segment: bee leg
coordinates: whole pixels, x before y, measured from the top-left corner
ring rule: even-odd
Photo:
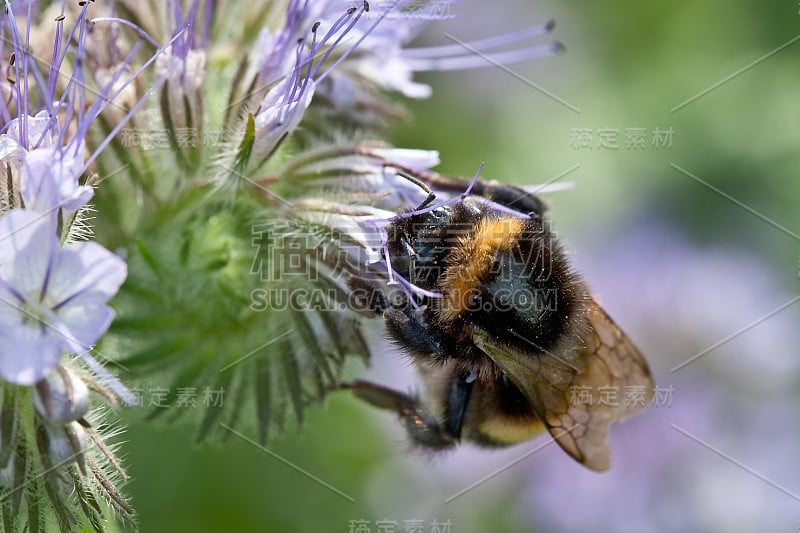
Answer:
[[[390,307],[384,311],[383,315],[389,335],[409,350],[411,355],[418,361],[428,363],[442,362],[447,358],[440,343],[414,315],[412,310],[408,309],[403,310]]]
[[[385,296],[378,285],[373,281],[367,278],[351,274],[346,278],[346,284],[350,290],[351,298],[350,303],[354,310],[362,314],[371,318],[379,317],[389,306]]]
[[[445,404],[444,423],[446,429],[449,434],[460,436],[462,429],[467,408],[472,392],[473,384],[477,377],[475,372],[468,372],[460,371],[452,375],[446,394]]]
[[[494,202],[504,206],[527,214],[533,218],[541,219],[546,209],[545,203],[534,194],[512,185],[499,182],[493,180],[488,182],[484,182],[482,187],[480,193],[488,197]]]
[[[535,194],[527,191],[520,187],[494,180],[478,180],[473,184],[472,194],[485,197],[502,206],[527,214],[533,218],[542,219],[546,210],[546,204]],[[465,187],[464,180],[457,178],[453,178],[436,174],[426,177],[426,181],[438,189],[458,193],[462,193]]]
[[[441,450],[453,447],[458,442],[461,424],[461,420],[456,424],[446,420],[442,425],[437,418],[417,397],[366,381],[357,380],[351,383],[341,384],[342,388],[350,389],[355,396],[376,407],[395,412],[400,418],[414,444],[434,450]],[[458,433],[451,432],[457,427]]]

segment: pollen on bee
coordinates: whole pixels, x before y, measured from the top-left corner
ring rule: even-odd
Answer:
[[[443,321],[454,320],[471,306],[473,298],[480,285],[482,279],[490,270],[498,252],[511,251],[524,227],[522,219],[508,217],[502,218],[484,218],[478,224],[473,233],[459,237],[458,244],[454,248],[446,271],[440,282],[441,291],[443,296],[439,309],[439,318]]]

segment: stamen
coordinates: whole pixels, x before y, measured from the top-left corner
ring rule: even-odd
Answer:
[[[374,30],[399,3],[399,0],[395,0],[391,6],[380,15],[377,19],[363,34],[355,44],[346,51],[327,69],[319,77],[316,81],[319,83],[325,78],[360,45]],[[363,9],[351,26],[343,33],[342,37],[348,32],[363,13]],[[335,47],[341,39],[341,36],[334,44]],[[365,8],[368,8],[368,4],[365,3]]]
[[[143,29],[131,21],[115,17],[99,17],[91,19],[91,23],[104,22],[110,22],[119,24],[130,28],[136,31],[139,37],[146,40],[157,49],[161,47],[158,41],[153,38]],[[185,29],[185,28],[180,31],[181,34]]]
[[[339,18],[326,35],[324,39],[320,43],[320,49],[326,45],[327,41],[333,37],[344,24],[347,19],[352,19],[347,26],[338,36],[331,45],[327,47],[316,67],[311,75],[316,77],[321,67],[333,52],[336,47],[355,25],[362,15],[364,11],[360,11],[356,17],[351,17],[357,9],[353,7],[348,9],[345,16]],[[339,62],[336,61],[333,66],[325,71],[317,80],[319,83],[326,75]],[[312,50],[312,54],[316,54],[316,50]]]
[[[408,60],[409,68],[415,72],[460,70],[490,66],[498,64],[508,65],[539,57],[554,55],[563,51],[564,47],[561,43],[556,42],[535,46],[524,49],[489,54],[477,53],[473,51],[460,56],[439,58],[413,59]]]
[[[143,106],[151,95],[159,89],[166,79],[163,75],[160,79],[154,81],[153,85],[136,103],[97,147],[93,154],[88,157],[83,169],[81,173],[85,171],[100,154],[122,128],[126,126],[128,122],[135,112]],[[145,70],[178,39],[182,34],[182,30],[161,47],[141,67],[131,74],[126,85],[136,78]],[[106,103],[100,100],[92,106],[90,117],[85,127],[98,116],[104,107],[99,104]],[[124,85],[109,97],[108,101],[112,101],[124,90]],[[73,140],[76,145],[73,149],[78,150],[79,146],[78,139],[83,137],[77,134]]]
[[[471,49],[482,52],[486,52],[490,50],[513,44],[529,38],[544,35],[550,33],[555,25],[555,20],[549,20],[546,23],[510,33],[493,37],[471,41],[467,43]],[[416,59],[421,58],[441,58],[451,56],[455,56],[464,54],[465,49],[463,45],[457,44],[448,45],[414,48],[404,50],[404,57]]]
[[[478,169],[471,180],[467,188],[461,196],[464,198],[469,195],[477,182],[484,166],[485,166],[485,162],[481,162]]]

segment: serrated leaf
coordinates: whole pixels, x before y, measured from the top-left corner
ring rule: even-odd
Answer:
[[[306,351],[316,363],[316,368],[325,374],[330,382],[335,382],[336,378],[330,367],[324,350],[317,341],[317,337],[306,315],[306,311],[302,311],[291,309],[291,314],[295,331],[295,337],[304,347]]]
[[[205,410],[197,431],[195,438],[195,442],[200,442],[206,439],[212,430],[216,429],[219,420],[223,412],[223,408],[209,405]],[[219,374],[214,382],[213,390],[228,390],[229,386],[233,379],[234,370],[225,370]]]
[[[269,426],[272,419],[272,398],[273,390],[271,381],[272,375],[271,370],[272,362],[267,357],[259,357],[254,361],[255,371],[255,378],[254,382],[256,406],[258,425],[259,440],[261,444],[266,444],[269,436]]]
[[[37,533],[43,530],[42,517],[40,507],[40,499],[37,497],[30,497],[26,499],[27,503],[27,528],[30,533]],[[37,494],[39,490],[38,485],[39,484],[37,478],[31,477],[28,481],[28,486],[24,489],[33,494]]]
[[[254,117],[252,113],[248,113],[245,128],[245,132],[236,154],[233,166],[232,172],[237,180],[246,176],[245,172],[249,161],[251,157],[253,148],[255,143],[255,130]]]
[[[171,359],[179,356],[193,344],[194,340],[187,336],[180,336],[169,338],[147,347],[118,362],[129,369],[135,368],[140,369],[146,367],[150,370],[162,368],[168,365],[172,364]]]
[[[159,262],[155,255],[151,252],[145,243],[142,239],[136,239],[135,243],[137,250],[144,261],[153,273],[154,273],[160,278],[165,274],[163,267]]]
[[[19,440],[15,456],[14,467],[14,479],[13,488],[11,492],[11,511],[13,516],[18,516],[21,511],[22,499],[25,491],[26,483],[29,479],[28,464],[28,455],[25,449],[25,443]]]
[[[78,501],[84,514],[92,527],[96,532],[100,533],[104,531],[102,511],[93,493],[84,485],[76,468],[70,468],[69,472],[75,487],[76,495]]]
[[[334,352],[338,364],[342,364],[344,361],[346,353],[346,347],[342,341],[343,337],[333,315],[332,313],[319,312],[318,316],[322,322],[334,346]]]
[[[300,378],[300,370],[290,342],[286,341],[282,341],[278,347],[278,357],[280,361],[282,372],[288,395],[298,423],[302,423],[303,419],[303,415],[304,403],[302,395],[302,386]]]
[[[197,384],[202,381],[198,377],[211,370],[201,364],[193,361],[187,363],[183,371],[177,375],[168,388],[169,391],[167,399],[171,406],[173,402],[177,402],[179,392],[178,389],[188,387]],[[148,415],[148,419],[154,419],[161,413],[171,413],[170,420],[175,420],[181,416],[179,410],[181,406],[175,405],[170,409],[154,409],[153,415]]]
[[[230,389],[226,389],[225,395],[227,404],[230,406],[227,410],[228,412],[226,424],[233,428],[237,427],[245,401],[246,383],[249,373],[241,372],[235,376]],[[227,439],[232,436],[232,432],[226,431],[223,438]]]
[[[0,468],[5,468],[8,464],[14,450],[14,443],[16,438],[17,428],[17,420],[16,397],[12,384],[5,384],[1,386],[3,390],[2,397],[2,407],[0,407]]]

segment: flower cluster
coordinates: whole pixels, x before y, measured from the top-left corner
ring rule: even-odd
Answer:
[[[553,28],[551,23],[464,46],[409,48],[407,44],[427,21],[451,17],[449,2],[392,1],[373,5],[336,0],[240,1],[119,0],[115,2],[6,2],[7,15],[0,23],[6,79],[0,86],[0,155],[5,173],[0,180],[0,510],[6,531],[90,528],[100,530],[109,509],[128,517],[132,511],[116,487],[124,473],[107,439],[105,407],[118,401],[135,405],[136,398],[95,355],[121,369],[127,387],[156,375],[172,392],[190,387],[225,391],[225,405],[199,411],[198,438],[255,419],[260,440],[292,420],[300,424],[305,408],[338,387],[344,365],[353,355],[366,359],[370,352],[361,315],[353,310],[351,277],[358,273],[384,285],[398,282],[384,258],[384,227],[398,212],[416,207],[429,193],[413,176],[430,175],[439,158],[435,151],[393,148],[380,140],[388,127],[404,114],[386,95],[394,91],[412,99],[428,97],[431,88],[413,80],[414,72],[508,63],[555,52],[557,45],[513,46]],[[159,408],[151,416],[183,415]]]
[[[131,399],[130,392],[92,355],[93,347],[109,327],[115,314],[107,303],[125,280],[127,270],[125,261],[98,243],[89,241],[91,232],[87,223],[96,180],[89,167],[103,147],[89,148],[92,127],[138,73],[131,72],[131,59],[105,59],[105,68],[91,79],[89,65],[101,60],[90,51],[92,27],[86,4],[78,8],[55,5],[40,8],[7,3],[7,15],[0,23],[4,57],[8,57],[0,107],[0,157],[4,169],[0,189],[0,389],[2,396],[0,443],[1,513],[5,531],[57,529],[72,532],[78,523],[100,528],[109,509],[129,517],[131,509],[114,484],[126,475],[106,440],[114,436],[105,421],[104,406]]]

